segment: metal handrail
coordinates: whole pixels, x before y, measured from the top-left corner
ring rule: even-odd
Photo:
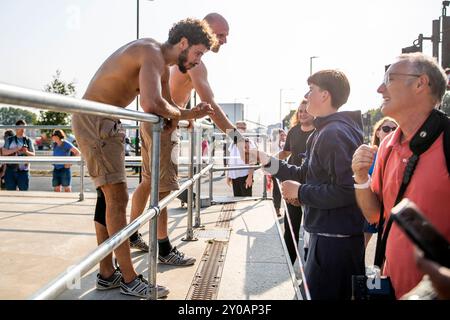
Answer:
[[[48,299],[55,298],[71,285],[74,280],[78,280],[104,258],[125,241],[149,220],[149,239],[148,274],[149,286],[156,287],[156,263],[157,259],[156,244],[157,216],[170,202],[188,187],[190,191],[190,203],[191,211],[187,218],[192,220],[192,196],[193,184],[197,182],[197,209],[196,224],[200,223],[199,209],[200,205],[200,178],[208,172],[212,175],[213,167],[211,155],[209,159],[210,164],[201,170],[201,162],[197,161],[198,174],[192,175],[193,161],[191,161],[190,170],[191,174],[188,180],[183,183],[180,189],[158,202],[159,188],[159,161],[160,137],[162,126],[161,118],[155,115],[126,109],[106,104],[23,88],[0,83],[0,103],[4,103],[70,113],[80,113],[99,116],[149,122],[154,124],[152,134],[153,138],[152,155],[151,204],[147,211],[108,239],[71,269],[64,273],[33,295],[31,299]],[[201,158],[199,151],[202,146],[198,143],[201,139],[201,129],[214,129],[213,125],[198,121],[193,128],[197,130],[197,160]],[[69,163],[78,160],[71,157],[52,158],[59,163]],[[41,160],[35,157],[18,157],[17,161],[29,163]],[[247,133],[244,136],[267,137],[267,134]],[[150,290],[148,298],[157,299],[156,290]],[[187,127],[186,122],[180,122],[180,127]],[[7,161],[11,163],[14,157],[8,157]],[[193,148],[191,148],[191,160],[193,157]],[[229,166],[226,170],[233,170]],[[261,166],[253,166],[257,169]]]
[[[243,132],[245,133],[241,133],[242,136],[247,137],[256,137],[267,138],[268,136],[267,134],[263,133]],[[214,132],[213,135],[216,136],[225,136],[228,134],[221,132]]]
[[[234,166],[220,167],[216,167],[212,169],[214,172],[219,171],[232,171],[246,169],[260,169],[261,167],[261,165],[245,165],[241,166]]]
[[[159,166],[160,134],[162,127],[162,122],[160,117],[152,114],[128,110],[116,106],[85,100],[76,99],[71,97],[50,93],[37,91],[4,84],[0,84],[0,103],[4,103],[70,113],[80,113],[111,118],[116,118],[153,123],[153,130],[152,135],[153,139],[152,152],[152,176],[159,171]],[[144,221],[142,216],[127,226],[96,249],[92,254],[82,261],[69,272],[69,278],[73,276],[74,274],[78,277],[86,272],[110,253],[122,243],[128,239],[141,225],[138,223]],[[147,218],[147,221],[151,219],[149,227],[150,240],[149,244],[150,250],[148,257],[149,273],[149,286],[156,287],[156,263],[157,259],[156,250],[156,219],[155,215],[159,212],[158,203],[159,180],[157,175],[151,180],[152,198],[152,206],[149,210],[152,214],[143,215]],[[64,290],[67,286],[67,282],[63,282],[61,277],[57,279],[42,292],[33,297],[40,299],[49,298],[54,298]],[[150,290],[148,298],[156,299],[156,290]]]
[[[84,162],[81,156],[34,156],[30,157],[20,156],[0,156],[0,163],[11,164],[36,163],[61,164],[80,164]],[[125,156],[125,163],[128,165],[132,164],[141,165],[142,163],[142,156]]]
[[[291,238],[293,241],[294,246],[296,253],[299,265],[299,268],[300,276],[302,280],[302,284],[306,297],[307,300],[311,300],[311,297],[309,289],[304,271],[304,268],[301,256],[298,247],[297,242],[295,239],[293,228],[288,209],[286,202],[283,197],[282,199],[281,197],[281,201],[283,205],[283,207],[288,223],[289,231],[291,234]],[[281,187],[279,182],[278,179],[275,179],[275,184],[276,182],[280,191]],[[286,230],[286,225],[285,228]]]
[[[148,221],[153,218],[160,212],[160,208],[156,208],[152,207],[146,212],[141,215],[131,223],[104,242],[70,269],[60,275],[32,296],[31,299],[36,300],[42,300],[55,298],[67,289],[73,282],[78,280],[91,269],[96,266],[96,264],[108,255],[119,246]]]
[[[23,128],[23,129],[44,130],[58,129],[67,130],[71,130],[73,126],[69,125],[19,125],[0,125],[0,129],[19,129]],[[140,126],[132,125],[128,125],[124,124],[122,127],[125,129],[138,129],[139,127]]]
[[[107,117],[149,122],[154,124],[159,123],[160,118],[153,114],[136,111],[128,110],[124,108],[102,103],[70,97],[52,93],[38,91],[0,83],[0,103],[31,107],[69,113],[80,113]]]

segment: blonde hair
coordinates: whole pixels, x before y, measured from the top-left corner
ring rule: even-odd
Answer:
[[[299,123],[298,116],[298,111],[300,107],[300,106],[308,104],[306,99],[303,99],[295,112],[292,116],[290,120],[290,128],[294,127],[295,126]]]
[[[381,141],[380,140],[376,133],[378,133],[377,132],[385,122],[389,121],[394,123],[398,126],[397,122],[392,118],[388,117],[383,117],[374,125],[373,130],[371,142],[372,147],[374,145],[379,146]]]

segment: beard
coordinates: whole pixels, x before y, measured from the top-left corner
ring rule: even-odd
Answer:
[[[179,70],[183,73],[185,73],[190,69],[196,66],[197,64],[190,63],[186,66],[188,59],[188,52],[190,47],[181,52],[178,58],[178,66]]]
[[[179,70],[183,73],[185,73],[187,72],[187,68],[186,68],[185,64],[187,61],[188,49],[184,49],[180,54],[178,58],[178,66]]]

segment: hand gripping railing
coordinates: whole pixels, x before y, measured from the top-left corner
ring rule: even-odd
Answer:
[[[148,122],[153,123],[152,165],[151,196],[151,204],[147,212],[118,232],[103,243],[83,260],[68,271],[62,274],[31,298],[36,299],[50,299],[55,298],[65,290],[74,280],[78,279],[116,248],[125,241],[145,223],[150,220],[149,229],[149,243],[150,251],[148,257],[148,274],[149,286],[156,288],[156,267],[157,257],[156,253],[157,235],[157,216],[161,209],[158,205],[159,185],[159,163],[160,135],[162,127],[162,122],[159,117],[155,115],[126,109],[101,103],[33,90],[4,84],[0,84],[0,103],[10,104],[44,109],[70,113],[78,113]],[[149,290],[149,299],[156,299],[157,290]]]

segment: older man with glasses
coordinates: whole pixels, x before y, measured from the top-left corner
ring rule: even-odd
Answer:
[[[410,199],[423,211],[425,215],[447,240],[450,241],[450,179],[448,169],[449,158],[448,149],[443,147],[450,142],[443,137],[450,135],[449,119],[435,109],[440,103],[446,89],[447,78],[443,70],[435,60],[420,53],[401,55],[395,63],[390,66],[378,91],[383,97],[382,110],[383,115],[392,117],[400,125],[390,138],[384,140],[379,147],[362,145],[354,153],[352,164],[357,202],[368,222],[373,223],[384,222],[380,217],[385,217],[385,221],[389,220],[391,209],[402,196]],[[390,277],[397,298],[401,297],[412,289],[421,281],[423,274],[415,265],[413,245],[397,226],[389,222],[383,225],[384,234],[389,233],[385,248],[385,260],[383,268],[383,274]],[[372,178],[367,174],[377,152],[377,160]],[[409,171],[409,182],[403,192],[399,192],[401,188]],[[437,137],[425,146],[424,142],[433,137]],[[419,157],[414,171],[414,162]],[[419,145],[423,151],[416,151]]]

